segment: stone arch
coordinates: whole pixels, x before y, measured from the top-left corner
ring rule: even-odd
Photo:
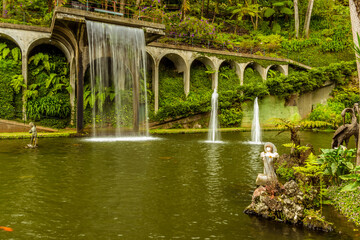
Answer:
[[[32,50],[39,46],[44,44],[49,45],[55,46],[57,48],[62,51],[66,58],[69,63],[70,63],[72,59],[73,53],[72,49],[68,49],[63,43],[53,39],[49,38],[41,38],[43,39],[38,39],[32,42],[29,47],[28,50],[28,57],[29,57]]]
[[[174,65],[178,73],[183,73],[183,77],[184,91],[186,96],[188,95],[190,88],[189,90],[190,85],[189,82],[190,74],[188,64],[185,57],[180,54],[172,52],[168,52],[159,56],[159,67],[161,60],[165,57],[174,63]]]
[[[14,43],[15,44],[20,48],[20,49],[22,53],[25,47],[23,43],[22,45],[22,42],[18,37],[16,34],[12,35],[0,32],[0,38],[3,38]]]
[[[259,64],[255,62],[249,62],[243,65],[243,80],[247,80],[245,78],[245,72],[247,68],[251,68],[259,73],[263,82],[264,81],[266,80],[266,73],[267,73],[266,69]]]
[[[288,65],[277,65],[273,64],[275,65],[271,65],[266,68],[266,77],[265,81],[267,78],[270,70],[274,70],[279,72],[286,76],[288,75]]]
[[[222,85],[226,83],[223,83],[219,78],[218,86],[219,84],[219,90],[229,89],[234,88],[232,87],[236,85],[240,86],[241,84],[241,70],[239,65],[237,62],[230,60],[225,60],[221,62],[220,61],[219,69],[218,71],[220,75],[220,78],[223,76],[221,74],[222,67],[226,66],[227,65],[236,72],[236,82],[234,81],[229,82],[226,84],[230,84],[233,86],[228,86]]]
[[[158,63],[157,70],[160,71],[166,63],[169,66],[165,69],[170,70],[169,74],[173,75],[174,73],[175,82],[167,82],[170,84],[165,84],[164,79],[160,79],[159,75],[157,86],[158,88],[158,106],[160,106],[164,99],[159,99],[165,97],[165,95],[169,97],[176,96],[180,98],[188,95],[189,83],[188,81],[189,77],[188,75],[189,71],[185,59],[181,56],[177,54],[171,53],[165,53],[167,54],[162,54],[161,58],[158,58]],[[166,86],[170,88],[166,90],[162,88]],[[169,91],[174,94],[168,95]],[[174,86],[178,86],[175,89]],[[182,80],[180,79],[182,75]],[[179,89],[182,88],[183,90]],[[172,74],[171,72],[172,69]]]
[[[1,33],[0,34],[0,38],[6,39],[6,40],[11,42],[15,44],[16,46],[20,48],[20,50],[22,50],[21,46],[17,40],[13,37],[9,35]]]
[[[197,57],[193,58],[189,64],[190,66],[190,75],[191,73],[191,72],[194,67],[194,65],[202,65],[215,71],[216,67],[213,61],[209,58],[204,56],[199,56],[201,57]],[[212,74],[211,72],[211,77],[210,90],[214,89],[213,88],[215,76],[215,72],[213,72]],[[201,87],[206,87],[206,82],[198,83],[199,84],[204,86]],[[192,82],[192,79],[190,79],[190,82]],[[206,71],[205,69],[204,73]],[[193,86],[194,88],[194,85]]]
[[[168,52],[159,56],[159,64],[164,57],[165,57],[172,61],[174,64],[176,68],[179,73],[185,72],[187,69],[187,64],[185,60],[185,57],[180,54],[169,52]]]

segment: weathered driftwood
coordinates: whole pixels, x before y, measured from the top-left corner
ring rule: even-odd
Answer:
[[[356,114],[359,112],[358,103],[355,103],[353,108],[346,108],[342,111],[341,115],[343,118],[343,125],[341,126],[336,130],[332,139],[332,148],[336,148],[343,144],[344,141],[346,145],[346,147],[348,147],[348,143],[351,136],[354,136],[355,140],[356,147],[358,143],[359,129],[359,125],[358,123]],[[350,124],[345,124],[345,116],[348,111],[352,114],[352,119]]]

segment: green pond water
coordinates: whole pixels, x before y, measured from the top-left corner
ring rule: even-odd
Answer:
[[[325,208],[325,214],[336,222],[341,233],[325,233],[307,230],[300,227],[270,221],[247,215],[243,213],[244,208],[250,204],[257,174],[261,172],[263,167],[259,156],[263,146],[245,144],[250,138],[251,133],[222,133],[223,144],[205,144],[206,134],[171,135],[159,136],[157,140],[141,142],[88,142],[80,138],[67,138],[39,139],[39,149],[24,149],[29,140],[0,140],[0,226],[7,226],[13,228],[13,232],[0,231],[0,239],[167,239],[310,239],[360,239],[353,230],[354,226],[339,215],[329,207]],[[317,151],[320,147],[329,147],[332,134],[320,133],[301,133],[302,143],[312,143]],[[278,136],[276,132],[265,132],[262,140],[274,142],[281,154],[289,151],[280,145],[289,142],[289,135],[285,133]]]

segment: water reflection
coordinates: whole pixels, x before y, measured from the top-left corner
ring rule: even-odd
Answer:
[[[252,192],[255,188],[255,178],[263,169],[260,153],[263,149],[262,145],[242,144],[238,141],[249,139],[249,133],[224,133],[223,138],[227,144],[209,144],[202,142],[206,134],[162,136],[159,141],[131,142],[87,142],[80,139],[43,139],[39,148],[34,151],[24,150],[25,140],[4,141],[0,148],[0,207],[1,211],[0,218],[1,225],[7,225],[14,228],[11,237],[0,231],[0,239],[135,239],[260,239],[273,240],[302,239],[330,240],[346,239],[333,234],[308,231],[298,227],[247,216],[241,211],[250,204]],[[289,141],[287,135],[274,138],[275,133],[266,132],[263,137],[265,141],[271,141],[279,147],[279,154],[287,150],[280,145]],[[315,147],[322,147],[322,139],[331,138],[331,134],[325,135],[308,134],[306,138],[314,140]]]
[[[205,155],[206,169],[206,173],[205,184],[207,189],[208,195],[206,199],[210,207],[209,212],[216,212],[218,206],[222,204],[222,190],[220,176],[222,169],[221,165],[219,164],[220,158],[220,154],[219,149],[220,151],[221,146],[214,144],[210,144],[212,145],[208,145],[207,154]]]

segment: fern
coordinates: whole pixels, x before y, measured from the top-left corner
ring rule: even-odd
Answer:
[[[322,121],[302,121],[301,124],[303,128],[311,129],[316,128],[322,128],[331,126],[333,125],[328,122]]]
[[[11,51],[12,56],[15,61],[21,60],[21,53],[20,49],[16,47],[17,48],[13,48]]]
[[[19,93],[22,87],[25,88],[26,88],[26,84],[24,83],[24,79],[22,75],[21,74],[19,75],[15,75],[13,76],[11,81],[10,84],[13,88],[17,95]]]
[[[6,49],[3,49],[2,53],[2,57],[5,59],[7,57],[11,50],[8,48],[4,48]]]

